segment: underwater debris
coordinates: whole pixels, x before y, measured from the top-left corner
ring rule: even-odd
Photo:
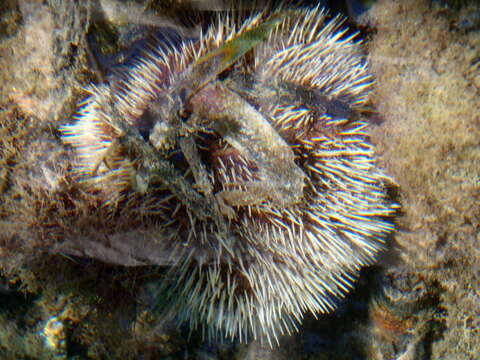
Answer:
[[[62,321],[56,316],[52,316],[45,324],[41,334],[44,338],[46,344],[48,348],[57,352],[61,352],[65,351],[66,345],[66,340],[65,327]]]

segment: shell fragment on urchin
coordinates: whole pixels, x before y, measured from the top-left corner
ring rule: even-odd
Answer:
[[[131,204],[158,227],[158,240],[175,261],[162,288],[162,311],[205,331],[211,337],[221,335],[243,340],[257,338],[271,342],[280,335],[296,330],[305,312],[328,313],[335,308],[335,300],[347,293],[362,266],[372,263],[393,229],[392,217],[397,207],[386,196],[385,183],[389,179],[377,168],[373,149],[366,132],[367,122],[361,119],[362,112],[368,111],[367,103],[373,84],[359,41],[343,25],[340,17],[329,20],[320,7],[309,9],[278,9],[272,13],[260,12],[238,24],[234,18],[224,14],[197,41],[185,41],[179,46],[160,45],[147,51],[134,65],[107,84],[89,88],[90,94],[73,123],[62,128],[63,140],[75,148],[77,155],[74,174],[88,191],[96,192],[113,211]]]

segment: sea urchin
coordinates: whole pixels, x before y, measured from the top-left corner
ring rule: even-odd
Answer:
[[[376,166],[373,148],[366,133],[367,122],[360,117],[368,110],[367,102],[373,82],[356,36],[342,26],[342,17],[330,19],[319,6],[309,9],[278,9],[252,14],[242,22],[230,14],[219,15],[217,21],[197,41],[186,40],[179,46],[161,44],[145,52],[134,65],[115,77],[107,84],[89,88],[90,94],[73,124],[62,127],[64,141],[75,148],[78,156],[74,171],[81,185],[105,200],[104,205],[115,211],[132,203],[149,216],[149,222],[158,228],[158,242],[174,261],[169,271],[169,280],[162,285],[162,311],[205,331],[206,335],[265,339],[269,342],[297,328],[305,312],[326,313],[334,310],[334,301],[347,293],[361,267],[374,261],[386,238],[393,230],[391,219],[397,207],[386,196],[385,183],[388,179]]]

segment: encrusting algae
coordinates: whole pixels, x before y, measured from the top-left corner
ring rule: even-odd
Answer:
[[[390,174],[398,181],[403,216],[398,219],[398,232],[396,236],[399,256],[403,262],[403,271],[414,277],[420,277],[437,289],[439,298],[431,322],[435,325],[425,341],[433,359],[475,359],[480,348],[479,326],[480,312],[480,279],[478,271],[480,260],[480,165],[480,113],[477,108],[480,103],[480,23],[465,22],[465,12],[473,19],[480,16],[479,3],[471,2],[457,12],[426,1],[379,1],[367,15],[367,22],[378,30],[369,45],[369,60],[377,81],[376,97],[372,97],[376,107],[386,120],[382,126],[372,130],[372,137]]]

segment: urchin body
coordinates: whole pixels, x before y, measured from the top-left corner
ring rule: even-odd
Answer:
[[[158,240],[175,261],[169,272],[171,280],[162,285],[163,311],[204,330],[208,335],[276,340],[279,335],[296,329],[305,312],[326,313],[334,309],[334,301],[347,292],[362,266],[372,263],[393,228],[391,221],[396,206],[389,201],[385,192],[386,177],[376,166],[373,148],[365,131],[367,124],[360,116],[366,109],[373,82],[358,42],[343,29],[339,17],[329,21],[319,7],[311,9],[277,10],[272,14],[255,13],[240,25],[225,14],[198,40],[175,47],[160,46],[149,52],[110,84],[93,87],[74,124],[63,127],[64,140],[78,151],[75,173],[86,188],[104,198],[106,206],[116,209],[132,202],[159,227]],[[253,33],[264,40],[248,46],[244,54],[237,43],[249,39]]]

